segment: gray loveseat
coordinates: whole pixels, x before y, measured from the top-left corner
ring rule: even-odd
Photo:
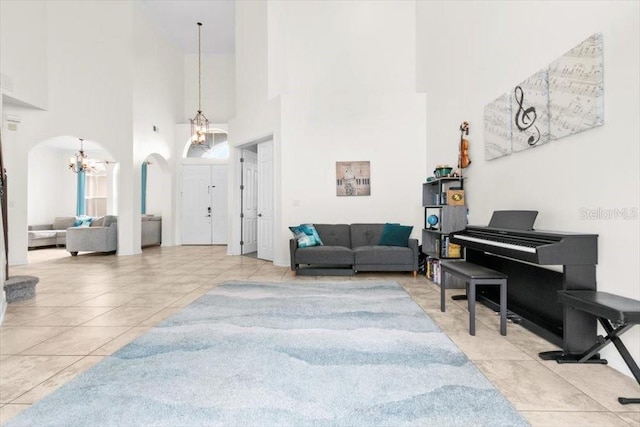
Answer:
[[[304,275],[352,275],[361,271],[410,271],[417,275],[419,250],[417,239],[408,239],[408,247],[394,246],[382,246],[378,245],[385,224],[313,224],[323,243],[323,246],[299,247],[296,239],[290,239],[290,249],[291,269],[295,274]]]
[[[56,217],[52,224],[32,225],[28,226],[28,247],[29,249],[46,246],[65,246],[66,242],[66,230],[74,225],[77,218],[74,216],[70,216],[66,217]]]

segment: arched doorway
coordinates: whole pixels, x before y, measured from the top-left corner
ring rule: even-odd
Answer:
[[[173,236],[171,224],[171,198],[166,196],[171,193],[172,182],[169,165],[166,159],[156,152],[148,155],[142,165],[141,182],[141,248],[161,244],[168,246],[173,245]]]

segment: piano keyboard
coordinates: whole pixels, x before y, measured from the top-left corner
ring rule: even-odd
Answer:
[[[460,235],[456,234],[454,236],[456,239],[485,244],[487,245],[504,248],[518,251],[532,253],[536,254],[536,248],[528,246],[514,244],[496,240],[475,238],[467,235]]]

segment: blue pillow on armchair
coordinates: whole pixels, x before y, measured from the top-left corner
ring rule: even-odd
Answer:
[[[298,247],[304,247],[319,246],[324,245],[320,238],[315,228],[312,224],[303,224],[298,226],[289,227],[298,243]]]
[[[383,230],[380,238],[379,245],[388,246],[397,246],[408,247],[408,240],[414,226],[405,226],[398,224],[394,224],[386,223],[383,228]]]

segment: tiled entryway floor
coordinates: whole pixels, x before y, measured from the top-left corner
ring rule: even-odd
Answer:
[[[86,254],[72,257],[62,249],[41,249],[29,252],[29,265],[12,267],[9,275],[34,275],[40,278],[36,298],[9,304],[0,332],[0,423],[4,423],[16,414],[112,353],[221,283],[230,280],[279,281],[391,279],[398,281],[424,310],[448,335],[533,426],[640,426],[640,405],[619,405],[617,396],[640,397],[640,389],[635,380],[605,365],[560,365],[552,361],[541,361],[537,352],[555,349],[552,345],[521,327],[510,323],[507,337],[500,336],[498,329],[499,317],[485,306],[478,305],[476,337],[469,336],[466,302],[449,300],[446,314],[439,310],[439,288],[423,277],[413,278],[410,273],[386,274],[382,273],[360,274],[354,277],[293,277],[288,267],[276,267],[272,263],[249,257],[227,256],[225,246],[148,247],[139,255],[125,256]]]

